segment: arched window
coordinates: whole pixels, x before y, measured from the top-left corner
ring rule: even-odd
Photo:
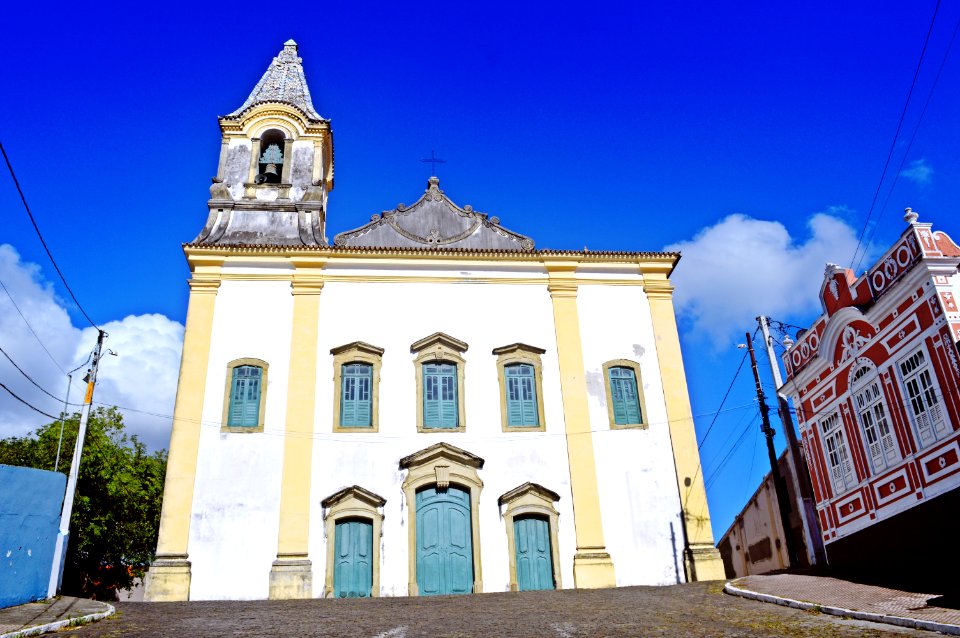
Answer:
[[[261,137],[260,144],[261,153],[258,162],[258,173],[255,178],[255,183],[280,183],[285,159],[283,153],[285,137],[283,133],[275,129],[267,130]]]
[[[267,363],[259,359],[241,358],[230,362],[227,367],[227,374],[222,428],[227,431],[236,432],[258,432],[263,430],[267,381]]]
[[[888,417],[879,377],[876,373],[876,369],[869,363],[862,363],[852,374],[851,390],[855,409],[864,435],[864,438],[875,474],[885,470],[900,458],[896,440]]]
[[[441,361],[434,363],[422,363],[423,373],[423,428],[431,428],[453,429],[458,427],[458,408],[457,367],[455,363]]]
[[[334,403],[333,430],[345,432],[378,432],[378,389],[383,349],[364,342],[357,341],[332,349],[334,372]]]
[[[637,363],[626,360],[616,360],[605,363],[603,367],[606,384],[606,396],[608,403],[608,414],[612,427],[620,427],[635,426],[646,427],[644,404],[640,380],[640,369]]]
[[[520,343],[513,344],[493,349],[492,353],[497,356],[498,377],[500,382],[502,426],[503,431],[544,431],[544,422],[541,355],[545,353],[544,349]]]
[[[372,367],[369,363],[353,362],[342,366],[341,404],[340,421],[340,427],[370,427],[372,416]]]
[[[539,425],[537,402],[536,382],[534,374],[534,367],[529,364],[520,363],[505,366],[507,421],[507,426],[535,426]]]
[[[465,431],[465,406],[464,397],[465,359],[460,355],[468,349],[467,344],[443,333],[436,333],[411,345],[411,352],[415,354],[414,362],[417,378],[417,423],[419,432],[436,432]]]

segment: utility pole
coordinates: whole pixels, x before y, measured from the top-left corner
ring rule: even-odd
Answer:
[[[746,342],[751,361],[752,369],[756,385],[756,389],[762,423],[762,430],[765,435],[769,460],[779,507],[780,518],[790,565],[795,567],[799,564],[798,556],[792,535],[790,532],[789,515],[790,508],[789,499],[786,483],[780,473],[773,441],[775,432],[770,425],[769,416],[769,408],[766,402],[760,379],[751,336],[749,331],[746,335]]]
[[[777,389],[778,411],[785,433],[791,470],[791,478],[794,488],[795,500],[800,512],[807,549],[807,556],[810,565],[825,563],[826,559],[819,524],[816,520],[812,496],[812,488],[805,460],[795,432],[794,425],[786,397],[778,392],[783,383],[779,366],[773,348],[773,341],[769,333],[769,322],[767,316],[759,315],[757,319],[763,335],[772,376]]]
[[[84,379],[88,383],[82,407],[80,421],[62,509],[59,530],[57,537],[50,579],[48,586],[48,597],[54,597],[59,590],[62,579],[71,518],[82,451],[102,349],[103,343],[107,335],[103,330],[99,330],[97,342],[92,355],[92,364]]]

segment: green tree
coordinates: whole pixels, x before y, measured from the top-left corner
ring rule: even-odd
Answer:
[[[98,408],[91,411],[83,450],[71,523],[62,590],[64,594],[114,600],[119,589],[131,588],[135,579],[143,575],[155,556],[166,463],[166,450],[150,454],[136,436],[126,434],[122,414],[115,408]],[[29,436],[0,439],[0,463],[53,470],[60,431],[59,421],[39,428]],[[79,412],[66,418],[58,472],[69,473],[79,422]]]

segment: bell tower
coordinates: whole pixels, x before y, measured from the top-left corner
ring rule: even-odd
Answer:
[[[192,243],[196,245],[241,245],[328,246],[325,234],[325,219],[328,195],[333,187],[333,142],[330,121],[321,117],[314,108],[295,41],[288,39],[241,107],[219,119],[222,141],[218,170],[210,189],[208,222]]]

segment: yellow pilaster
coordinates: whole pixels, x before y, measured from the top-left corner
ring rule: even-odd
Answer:
[[[685,539],[684,564],[688,581],[719,580],[725,577],[722,560],[714,544],[694,425],[682,357],[672,297],[673,288],[668,279],[670,264],[658,269],[643,269],[644,289],[649,303],[662,384],[678,482]]]
[[[215,257],[190,259],[193,276],[189,283],[190,288],[178,387],[175,403],[156,558],[145,579],[145,599],[151,601],[184,601],[189,599],[191,575],[188,553],[189,534],[201,427],[201,423],[216,296],[220,283],[220,271],[224,259]]]
[[[312,598],[312,565],[308,555],[311,471],[314,425],[320,293],[324,287],[321,272],[322,260],[296,260],[297,269],[292,280],[293,313],[280,505],[280,521],[277,556],[270,571],[269,594],[270,599]]]
[[[573,504],[576,542],[576,553],[574,557],[574,583],[576,588],[599,588],[616,586],[614,564],[604,545],[596,467],[588,411],[587,394],[577,304],[577,286],[573,279],[577,262],[547,263],[549,278],[548,288],[552,299],[561,381],[564,417]]]

